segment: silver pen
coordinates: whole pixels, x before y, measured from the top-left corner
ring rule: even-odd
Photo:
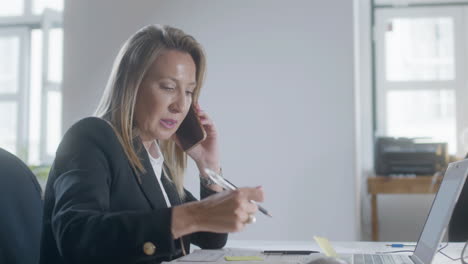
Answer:
[[[231,190],[235,190],[238,189],[237,187],[226,179],[219,175],[219,174],[208,168],[205,168],[205,172],[209,177],[212,180],[218,185],[225,189]],[[250,200],[250,202],[257,205],[260,212],[270,217],[272,217],[272,215],[263,207],[253,200]]]

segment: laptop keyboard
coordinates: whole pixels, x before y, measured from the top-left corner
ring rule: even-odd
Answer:
[[[354,255],[353,256],[353,264],[414,264],[407,255],[385,255],[363,254],[356,254]]]

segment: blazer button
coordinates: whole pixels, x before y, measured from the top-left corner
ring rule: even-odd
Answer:
[[[144,242],[143,249],[144,253],[149,256],[154,255],[154,254],[156,250],[156,246],[151,242],[146,242],[145,244]]]

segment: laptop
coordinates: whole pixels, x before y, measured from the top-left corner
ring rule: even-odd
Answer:
[[[397,264],[431,264],[433,257],[437,253],[439,245],[445,233],[453,211],[465,182],[468,172],[468,159],[456,162],[450,163],[444,176],[438,191],[436,195],[417,244],[413,255],[400,255],[384,254],[380,255],[376,254],[352,254],[352,264],[384,264],[388,263]]]

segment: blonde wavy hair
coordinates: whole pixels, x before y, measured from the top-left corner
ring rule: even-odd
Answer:
[[[152,63],[164,52],[168,50],[176,50],[190,54],[196,64],[196,86],[193,93],[192,104],[197,104],[205,73],[206,67],[206,60],[204,52],[200,44],[191,36],[176,28],[165,25],[155,25],[145,26],[129,38],[123,45],[116,58],[102,98],[94,115],[109,122],[116,133],[128,159],[131,165],[138,175],[146,172],[137,154],[138,150],[134,148],[133,141],[138,135],[138,129],[135,125],[134,118],[134,111],[138,92],[140,85]],[[166,167],[169,171],[170,178],[175,185],[180,198],[185,198],[184,187],[184,174],[187,163],[187,154],[177,146],[173,140],[160,140],[159,144],[165,160],[165,175],[168,175]]]

